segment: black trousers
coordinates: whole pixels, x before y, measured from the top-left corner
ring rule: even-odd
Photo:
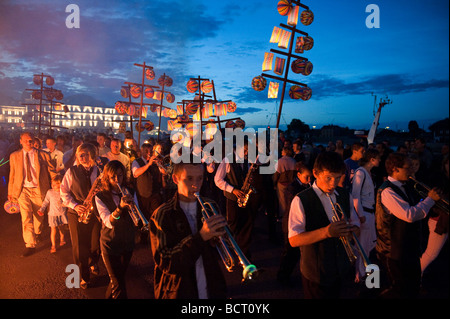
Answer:
[[[420,291],[421,279],[421,271],[420,258],[416,258],[413,260],[404,261],[394,260],[379,254],[377,255],[382,263],[387,275],[390,286],[381,293],[380,297],[387,299],[413,298],[417,298]]]
[[[282,252],[280,266],[277,275],[277,279],[283,282],[289,281],[291,274],[292,274],[300,259],[300,247],[292,247],[289,242],[287,233],[283,233],[284,241],[284,247]]]
[[[125,280],[126,272],[132,256],[133,251],[125,252],[119,255],[108,254],[107,252],[103,251],[102,254],[103,261],[110,277],[110,281],[106,291],[105,299],[127,299],[126,282]]]
[[[302,283],[304,294],[304,299],[336,299],[340,298],[341,284],[340,280],[337,280],[334,284],[325,286],[326,285],[321,285],[311,281],[302,275]]]
[[[254,208],[253,202],[250,199],[246,207],[239,207],[236,201],[227,198],[226,206],[227,212],[227,220],[228,224],[239,247],[244,254],[249,258],[250,256],[250,247],[252,236],[254,221],[256,217],[256,211]]]
[[[72,246],[72,251],[74,263],[77,264],[80,269],[81,277],[84,281],[89,282],[90,278],[90,266],[95,265],[98,263],[100,256],[100,236],[101,224],[95,216],[92,216],[88,224],[78,222],[78,215],[70,212],[68,214],[68,221]]]

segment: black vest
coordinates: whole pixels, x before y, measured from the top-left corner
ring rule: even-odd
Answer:
[[[342,244],[338,238],[328,238],[313,244],[300,247],[301,253],[300,265],[301,273],[309,280],[318,284],[327,286],[333,284],[349,271],[351,266]],[[312,231],[329,225],[330,223],[322,204],[312,186],[297,195],[300,199],[304,208],[305,218],[305,231]],[[343,189],[338,187],[336,190],[338,194],[335,198],[343,210],[347,218],[349,218],[350,212],[350,202],[348,192]]]
[[[376,209],[375,217],[376,217],[377,240],[376,251],[381,254],[391,259],[404,261],[415,260],[421,256],[420,249],[421,221],[417,221],[412,223],[404,221],[391,214],[387,213],[381,201],[381,192],[385,189],[389,187],[412,206],[416,205],[419,200],[413,192],[406,191],[412,195],[408,198],[402,190],[389,181],[385,181],[380,187],[377,192]]]
[[[100,243],[102,251],[112,255],[120,255],[126,252],[133,251],[134,245],[136,227],[129,214],[128,208],[125,208],[121,214],[119,219],[114,220],[112,224],[112,229],[102,225]],[[113,199],[110,191],[102,191],[96,195],[108,208],[110,212],[114,212],[117,207]]]
[[[72,183],[70,186],[70,193],[77,203],[82,204],[88,195],[91,188],[90,171],[89,172],[81,165],[77,165],[70,168],[72,175]],[[74,210],[68,208],[68,212],[72,213],[77,214]],[[96,167],[91,169],[97,169]],[[98,175],[98,169],[97,172]]]
[[[148,198],[152,195],[153,187],[153,180],[152,171],[151,169],[153,165],[151,165],[147,170],[136,179],[136,186],[137,194],[142,197]],[[136,160],[140,167],[146,166],[145,165],[145,161],[141,158],[136,159]]]
[[[230,169],[226,176],[225,180],[235,188],[240,189],[242,188],[246,175],[244,172],[243,168],[241,167],[242,163],[230,163]],[[236,201],[237,201],[237,197],[233,194],[225,191],[224,192],[225,197],[231,200]],[[242,165],[248,165],[247,161]]]

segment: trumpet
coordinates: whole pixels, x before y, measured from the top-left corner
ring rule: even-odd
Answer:
[[[413,177],[409,175],[409,179],[411,179],[414,183],[414,189],[421,197],[425,198],[428,196],[428,192],[432,189],[423,183],[417,180]],[[448,214],[449,214],[449,202],[442,198],[440,200],[435,203],[435,206]]]
[[[348,221],[343,211],[341,206],[337,203],[333,203],[330,195],[326,194],[331,204],[333,212],[333,216],[332,220],[337,221],[344,220],[348,225]],[[351,264],[355,263],[357,258],[355,254],[352,246],[350,242],[346,236],[341,236],[340,239],[343,245],[349,260]],[[368,257],[360,243],[355,233],[352,231],[352,237],[355,243],[357,249],[362,259],[365,267],[367,270],[367,266],[371,264],[371,263]]]
[[[155,163],[160,169],[164,171],[166,175],[170,175],[172,173],[173,169],[172,161],[171,160],[170,155],[163,156],[157,151],[155,151],[158,155],[156,159],[155,158]]]
[[[251,264],[239,247],[231,234],[231,231],[228,226],[225,226],[225,235],[218,238],[216,248],[226,268],[229,272],[233,271],[236,264],[235,256],[243,269],[242,278],[243,276],[242,282],[246,282],[256,278],[259,272],[255,265]],[[217,207],[213,203],[204,201],[198,193],[193,194],[198,200],[202,209],[202,215],[204,219],[220,214]]]
[[[138,227],[139,223],[139,221],[142,221],[143,227],[142,225],[141,231],[145,232],[149,230],[149,223],[134,201],[133,200],[130,204],[130,208],[128,210],[131,218],[136,227]],[[122,188],[117,182],[117,186],[123,197],[124,196],[130,195],[129,191],[125,188]]]

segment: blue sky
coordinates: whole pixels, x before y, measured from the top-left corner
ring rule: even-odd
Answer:
[[[190,77],[202,77],[214,80],[218,99],[236,101],[238,110],[226,117],[242,117],[249,126],[275,126],[279,99],[267,99],[267,89],[258,93],[251,88],[251,79],[262,73],[263,54],[278,45],[269,42],[273,27],[288,20],[276,10],[278,0],[234,0],[220,1],[188,0],[113,1],[1,0],[0,5],[0,104],[11,100],[20,101],[23,91],[33,87],[32,74],[44,72],[56,78],[54,87],[63,91],[66,103],[75,104],[85,101],[113,106],[121,97],[119,91],[124,81],[140,81],[140,69],[132,64],[145,62],[154,67],[157,78],[165,72],[175,80],[171,89],[178,101],[192,98],[193,94],[187,92],[186,83]],[[333,124],[359,129],[369,129],[373,119],[374,93],[379,97],[389,96],[393,104],[386,106],[381,115],[380,127],[388,126],[395,130],[406,129],[409,120],[415,120],[425,129],[434,122],[449,116],[449,25],[447,0],[414,1],[394,0],[341,0],[313,0],[301,2],[314,11],[315,21],[307,27],[299,23],[297,28],[309,34],[315,41],[313,49],[302,54],[314,64],[312,75],[304,76],[290,72],[287,78],[308,84],[312,89],[312,98],[307,101],[290,99],[286,93],[280,125],[281,129],[294,118],[300,119],[312,127]],[[78,4],[80,11],[80,29],[68,29],[65,24],[67,4]],[[366,5],[376,3],[380,10],[380,29],[366,28]],[[175,109],[176,104],[165,104]]]

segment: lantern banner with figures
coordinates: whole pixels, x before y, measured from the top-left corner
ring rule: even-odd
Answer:
[[[293,84],[290,88],[288,93],[289,97],[295,100],[300,100],[307,101],[312,95],[312,90],[306,84],[288,78],[289,71],[306,76],[311,75],[313,68],[313,63],[306,58],[293,54],[292,49],[295,48],[295,53],[303,53],[312,49],[314,42],[313,38],[307,33],[298,29],[297,28],[299,20],[303,26],[309,26],[314,20],[314,15],[310,8],[302,3],[298,0],[280,0],[277,4],[277,11],[282,16],[287,17],[287,24],[280,23],[280,25],[273,28],[269,43],[276,43],[280,49],[289,49],[285,51],[270,48],[270,52],[265,52],[262,67],[263,72],[272,71],[275,75],[264,73],[252,79],[251,85],[254,90],[260,92],[265,90],[266,86],[266,77],[280,82],[270,81],[267,98],[278,98],[279,89],[281,89],[281,95],[278,112],[276,128],[279,128],[280,121],[287,83]]]

